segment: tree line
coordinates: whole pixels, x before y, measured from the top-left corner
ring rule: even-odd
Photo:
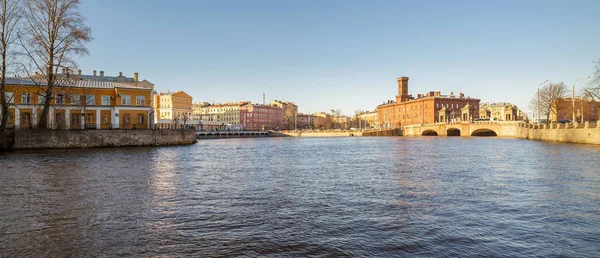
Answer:
[[[90,27],[86,25],[85,19],[79,11],[80,0],[0,0],[0,103],[2,114],[0,121],[0,131],[5,131],[9,118],[10,99],[7,99],[6,80],[8,74],[22,75],[28,78],[37,78],[33,82],[39,87],[39,95],[43,96],[42,111],[39,117],[38,127],[45,130],[48,126],[49,115],[51,102],[54,98],[55,86],[61,85],[61,78],[57,75],[60,69],[71,71],[76,70],[78,58],[88,54],[86,44],[92,40]]]
[[[539,107],[540,118],[539,116],[537,121],[541,121],[541,117],[545,117],[547,122],[549,122],[552,115],[556,115],[565,108],[560,105],[556,105],[555,101],[560,98],[564,98],[568,97],[572,94],[572,90],[563,82],[554,83],[552,82],[548,82],[542,86],[530,101],[530,108],[536,112]],[[600,109],[600,58],[595,62],[595,73],[590,83],[579,92],[576,97],[580,97],[582,99],[592,101]]]

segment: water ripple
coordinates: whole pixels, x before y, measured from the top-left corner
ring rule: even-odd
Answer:
[[[136,256],[261,257],[265,256],[304,257],[383,257],[396,256],[419,257],[597,257],[600,252],[600,197],[599,147],[491,138],[426,138],[374,137],[370,138],[311,138],[231,139],[203,141],[193,146],[170,147],[18,152],[0,155],[0,257],[63,256]]]

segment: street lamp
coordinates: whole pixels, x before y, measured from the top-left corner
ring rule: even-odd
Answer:
[[[590,78],[590,76],[586,76],[588,77],[579,78],[575,80],[572,90],[572,114],[573,118],[572,122],[574,122],[576,121],[575,112],[575,86],[577,81],[579,80],[586,79]],[[582,119],[583,121],[583,116]]]

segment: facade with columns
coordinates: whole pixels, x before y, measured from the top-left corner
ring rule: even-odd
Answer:
[[[419,94],[415,97],[408,94],[408,83],[409,77],[401,77],[397,79],[398,83],[398,95],[396,95],[396,99],[385,102],[377,107],[378,121],[380,127],[389,128],[399,128],[407,125],[430,124],[441,122],[451,123],[463,121],[471,121],[479,116],[479,106],[480,100],[475,98],[465,97],[463,92],[456,96],[451,92],[449,95],[442,95],[439,91],[435,92],[433,91],[423,94]]]
[[[48,116],[48,128],[59,129],[150,129],[151,121],[149,115],[152,111],[151,100],[151,89],[145,87],[105,81],[93,81],[60,79],[55,84]],[[33,128],[38,127],[39,117],[42,112],[47,84],[41,80],[25,78],[7,78],[6,99],[10,104],[8,125],[16,129]]]

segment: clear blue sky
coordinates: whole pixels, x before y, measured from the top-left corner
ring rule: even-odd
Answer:
[[[216,1],[82,0],[81,10],[91,28],[94,39],[89,45],[90,54],[79,61],[80,67],[86,73],[103,70],[107,75],[140,73],[140,78],[154,82],[158,91],[184,90],[194,97],[194,101],[222,102],[244,100],[262,103],[262,92],[266,93],[267,100],[278,99],[294,101],[302,112],[314,112],[338,109],[349,115],[358,109],[374,110],[383,101],[394,98],[397,92],[396,77],[409,76],[409,92],[414,95],[434,90],[444,93],[463,92],[468,96],[480,98],[484,102],[513,102],[526,111],[539,83],[547,79],[572,85],[575,79],[593,74],[595,60],[600,59],[600,0],[583,1],[417,1],[325,1],[309,0],[287,1]],[[587,81],[579,81],[577,85],[584,85]]]

